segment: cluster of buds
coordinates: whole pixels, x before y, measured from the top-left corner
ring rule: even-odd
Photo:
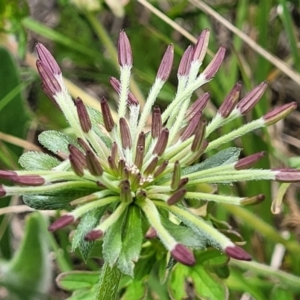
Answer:
[[[212,79],[218,70],[224,58],[225,52],[224,46],[219,49],[208,66],[199,74],[199,70],[208,47],[209,31],[205,29],[200,35],[196,44],[187,48],[183,55],[177,72],[178,88],[174,99],[163,113],[154,103],[159,93],[171,72],[174,54],[172,45],[168,46],[160,65],[153,85],[149,93],[144,107],[140,110],[139,102],[129,90],[130,75],[133,61],[130,43],[124,31],[120,32],[118,44],[118,56],[120,68],[120,80],[112,77],[110,81],[119,96],[117,117],[114,117],[105,97],[100,100],[101,113],[85,106],[80,98],[73,100],[66,89],[59,66],[46,48],[41,44],[37,44],[36,48],[38,56],[37,68],[42,80],[42,87],[45,92],[65,116],[76,137],[69,137],[60,132],[50,131],[43,132],[39,138],[40,143],[55,154],[55,158],[45,153],[27,152],[21,157],[20,162],[25,169],[20,171],[0,170],[0,177],[10,181],[13,185],[0,185],[0,196],[22,195],[25,203],[35,208],[45,209],[54,208],[66,208],[70,211],[59,218],[49,226],[49,230],[54,231],[81,220],[92,211],[98,212],[96,221],[83,237],[87,241],[105,238],[111,230],[110,236],[120,236],[121,248],[110,263],[116,263],[122,250],[122,243],[125,239],[123,230],[125,225],[131,232],[143,230],[130,225],[127,220],[138,218],[138,224],[148,224],[147,238],[158,237],[162,243],[176,261],[186,265],[195,265],[195,259],[191,247],[175,236],[166,224],[166,219],[175,226],[187,229],[194,239],[203,241],[203,245],[211,245],[219,249],[232,258],[243,260],[251,260],[251,256],[208,222],[189,209],[189,199],[220,202],[244,206],[262,201],[264,196],[241,197],[201,192],[194,188],[201,183],[218,184],[252,180],[275,180],[285,182],[300,181],[300,171],[289,169],[253,169],[252,166],[264,155],[263,151],[239,160],[240,149],[230,148],[221,151],[201,163],[197,163],[203,154],[252,131],[272,124],[283,118],[297,107],[295,102],[277,108],[263,116],[213,140],[208,139],[212,132],[231,121],[248,113],[260,99],[268,85],[264,81],[240,100],[241,83],[237,83],[228,94],[215,116],[209,123],[205,122],[203,111],[210,97],[209,93],[205,93],[192,103],[191,98],[195,90]],[[108,237],[104,242],[104,258],[110,256],[105,251],[113,248],[114,239]],[[152,118],[151,129],[146,130],[147,122]],[[141,249],[142,239],[137,247]]]

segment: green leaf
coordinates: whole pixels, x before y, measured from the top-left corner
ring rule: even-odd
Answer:
[[[29,119],[27,110],[21,92],[26,86],[26,84],[22,84],[18,74],[19,72],[11,55],[6,48],[0,47],[0,66],[1,64],[0,73],[0,110],[1,114],[0,131],[22,139],[26,137],[27,126]],[[20,146],[8,145],[8,148],[13,152],[11,157],[17,157],[22,154],[23,150]],[[1,160],[7,157],[7,152],[4,157],[0,156]],[[3,154],[1,148],[0,150],[0,154]]]
[[[38,137],[39,142],[46,148],[53,153],[56,154],[59,152],[62,152],[66,154],[69,154],[68,145],[72,144],[81,149],[80,145],[74,139],[67,135],[61,132],[50,130],[49,131],[45,131],[41,133]]]
[[[140,208],[134,205],[131,205],[128,210],[126,223],[125,228],[123,234],[123,238],[122,249],[117,263],[118,267],[122,273],[126,274],[133,277],[133,272],[135,264],[133,263],[138,260],[142,245],[143,237],[142,231],[141,216]]]
[[[105,207],[101,207],[93,210],[84,215],[81,219],[73,238],[72,243],[72,249],[73,251],[78,247],[82,256],[86,262],[93,248],[94,244],[94,242],[84,240],[85,235],[94,228],[98,224],[101,217],[105,211],[106,209],[106,205]]]
[[[99,272],[79,271],[69,271],[71,272],[66,272],[59,274],[56,280],[57,283],[60,288],[67,291],[74,291],[82,289],[89,289],[93,287],[99,280]]]
[[[64,209],[71,208],[69,202],[78,198],[85,196],[94,192],[99,191],[99,187],[95,183],[81,182],[77,182],[61,183],[56,183],[57,189],[51,192],[37,195],[23,195],[23,199],[24,203],[33,208],[46,210]]]
[[[127,210],[126,208],[126,210],[118,219],[108,230],[104,236],[103,245],[103,253],[105,262],[106,262],[111,266],[113,266],[116,262],[121,252],[122,248],[122,234],[124,226],[124,221],[126,220]]]
[[[71,297],[69,297],[65,300],[90,300],[94,299],[95,289],[96,291],[96,284],[93,289],[89,290],[79,290],[74,292]]]
[[[22,167],[27,170],[49,170],[55,167],[60,164],[60,161],[56,158],[45,153],[33,151],[30,151],[25,153],[20,157],[19,162]]]
[[[27,218],[25,228],[25,235],[18,250],[15,254],[13,259],[6,264],[0,264],[1,274],[1,281],[7,286],[9,286],[17,298],[22,300],[41,299],[46,293],[50,287],[51,281],[51,270],[49,256],[49,247],[47,238],[47,223],[44,218],[39,212],[33,213]],[[12,296],[8,299],[14,299]]]
[[[227,292],[225,285],[215,276],[207,272],[204,267],[198,264],[197,266],[193,267],[188,267],[180,264],[176,264],[170,276],[169,283],[169,291],[173,299],[179,300],[189,298],[186,289],[187,284],[192,284],[194,289],[195,299],[208,299],[213,300],[228,299]]]
[[[293,293],[289,290],[279,286],[275,286],[272,291],[270,295],[270,299],[275,300],[291,300],[295,299]]]
[[[213,168],[219,166],[233,163],[237,161],[240,155],[241,149],[239,148],[234,147],[230,147],[220,151],[216,154],[211,157],[200,163],[186,168],[182,170],[182,175],[186,175],[192,173],[202,170]]]
[[[133,279],[126,288],[125,293],[122,295],[121,300],[133,300],[131,299],[137,300],[144,299],[145,296],[147,291],[144,281],[139,280],[135,280]]]
[[[179,224],[175,224],[168,219],[162,215],[161,216],[161,220],[163,225],[171,234],[176,240],[177,241],[189,247],[198,248],[202,249],[206,247],[206,244],[205,239],[200,239],[198,235],[196,235],[194,231],[187,227]]]

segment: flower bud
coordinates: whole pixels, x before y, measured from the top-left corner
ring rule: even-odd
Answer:
[[[185,265],[192,266],[196,263],[193,253],[187,248],[183,245],[178,243],[171,252],[172,257],[177,261]]]

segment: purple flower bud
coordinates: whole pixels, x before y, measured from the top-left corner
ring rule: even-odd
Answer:
[[[181,169],[179,161],[177,161],[174,163],[174,167],[172,177],[171,186],[172,190],[174,190],[178,188],[179,180],[180,182],[181,173]]]
[[[241,205],[246,206],[251,205],[255,205],[261,203],[265,198],[266,197],[262,194],[259,194],[259,195],[252,197],[248,197],[243,199],[240,203]]]
[[[172,205],[176,204],[176,203],[181,201],[184,197],[185,193],[186,195],[187,190],[185,188],[177,190],[172,196],[169,196],[171,197],[167,200],[167,204],[170,205]]]
[[[170,74],[172,67],[174,55],[174,49],[173,45],[169,45],[163,57],[161,62],[157,73],[157,77],[163,81],[166,81],[168,78]]]
[[[132,141],[130,131],[125,118],[120,118],[119,121],[120,132],[122,145],[123,149],[131,149],[132,143]]]
[[[207,51],[209,40],[209,36],[210,34],[209,29],[204,29],[201,33],[198,39],[194,48],[194,52],[193,54],[192,61],[196,61],[197,59],[201,64],[203,60]]]
[[[205,135],[206,123],[206,121],[204,120],[200,120],[197,127],[195,133],[196,131],[195,136],[193,141],[191,147],[192,152],[195,152],[200,149],[203,143]]]
[[[90,151],[91,151],[91,149],[89,145],[81,138],[78,138],[77,141],[79,145],[83,148],[85,152]]]
[[[184,178],[180,179],[177,189],[178,189],[178,190],[185,186],[188,182],[189,180],[189,178]]]
[[[112,159],[116,164],[119,158],[118,149],[118,147],[116,142],[113,142],[111,148],[111,155]]]
[[[242,260],[251,261],[252,259],[251,257],[246,251],[239,247],[234,245],[235,246],[230,246],[225,248],[224,253],[225,251],[226,255],[230,257],[238,260]]]
[[[45,179],[42,177],[38,175],[16,175],[11,178],[11,180],[15,183],[23,185],[38,186],[40,186],[44,184],[45,183]]]
[[[70,153],[73,157],[74,158],[79,161],[79,162],[83,167],[86,166],[86,162],[85,155],[75,146],[71,144],[68,145],[68,151],[69,149]]]
[[[42,81],[41,86],[44,92],[57,108],[61,111],[62,111],[60,107],[56,101],[55,102],[54,96],[52,92],[44,82],[43,83]]]
[[[48,228],[49,231],[55,231],[59,229],[61,229],[73,223],[75,220],[74,216],[69,214],[67,214],[62,216],[52,223]]]
[[[155,229],[152,227],[150,227],[147,231],[145,235],[146,238],[149,239],[153,239],[157,237],[157,233]]]
[[[117,79],[113,77],[110,78],[110,83],[114,89],[119,95],[120,93],[120,81]],[[130,105],[138,105],[139,103],[136,97],[129,91],[128,95],[127,104]]]
[[[162,129],[162,125],[161,112],[159,107],[157,106],[155,106],[153,110],[152,117],[151,132],[152,138],[157,138],[160,134]]]
[[[221,65],[225,56],[226,49],[225,48],[225,47],[221,46],[218,51],[215,55],[212,60],[203,72],[203,76],[204,76],[206,80],[210,80],[214,77]]]
[[[134,163],[137,168],[140,169],[142,167],[144,156],[144,146],[138,145],[137,144],[135,159]]]
[[[265,91],[267,87],[267,83],[265,82],[263,82],[257,86],[251,91],[242,99],[240,101],[237,105],[237,107],[239,110],[241,114],[247,114],[256,104],[260,99]]]
[[[112,171],[116,172],[118,169],[116,165],[116,163],[111,156],[107,156],[109,157],[107,158],[109,166],[111,170]]]
[[[186,118],[188,121],[192,119],[193,117],[204,109],[207,104],[210,97],[210,93],[208,92],[206,92],[195,101],[190,107],[187,111],[186,114]]]
[[[185,51],[181,59],[178,70],[178,76],[187,76],[189,73],[194,50],[192,46],[190,45]]]
[[[69,157],[70,163],[72,168],[74,172],[77,176],[82,177],[84,174],[84,167],[83,165],[74,155],[70,154]]]
[[[36,49],[39,59],[43,64],[45,66],[55,75],[60,75],[61,73],[61,71],[56,61],[52,55],[49,51],[43,44],[39,43],[36,44]]]
[[[93,230],[87,233],[84,238],[87,241],[91,241],[99,239],[103,237],[104,233],[103,231],[97,229],[93,229]]]
[[[236,170],[247,169],[251,167],[258,161],[263,157],[264,157],[265,153],[266,152],[262,151],[251,155],[241,159],[237,161],[234,167]]]
[[[91,150],[88,150],[86,153],[86,164],[88,169],[92,175],[96,176],[100,176],[103,174],[103,170],[101,165],[99,161],[95,155]]]
[[[0,178],[7,179],[11,179],[9,178],[13,177],[17,175],[17,172],[8,170],[0,170]]]
[[[167,161],[166,159],[162,164],[158,166],[158,167],[155,171],[153,175],[154,178],[158,177],[158,176],[164,172],[167,167],[169,163],[168,159]]]
[[[0,184],[0,197],[4,197],[6,194],[6,192],[3,186],[3,185]]]
[[[222,104],[218,110],[219,115],[221,115],[224,119],[228,117],[232,111],[236,104],[239,98],[241,89],[241,82],[237,82],[235,85],[226,97]]]
[[[196,263],[193,253],[187,248],[183,245],[178,243],[171,252],[172,257],[177,261],[185,265],[192,266]]]
[[[161,134],[159,136],[156,144],[153,151],[153,154],[155,154],[159,156],[161,156],[164,152],[166,148],[168,141],[169,134],[169,130],[167,128],[163,128],[165,129],[162,129]]]
[[[108,132],[111,132],[113,129],[115,124],[109,107],[107,101],[103,96],[101,100],[100,100],[102,115],[105,128]]]
[[[275,178],[277,181],[284,182],[296,182],[300,181],[300,170],[287,168],[285,169],[273,169],[273,170],[275,173]]]
[[[157,165],[158,161],[158,157],[156,155],[156,158],[155,156],[146,168],[144,172],[145,175],[151,174],[155,169]]]
[[[122,67],[126,65],[128,66],[132,66],[132,61],[133,63],[132,56],[132,52],[130,42],[125,32],[122,30],[119,35],[118,44],[118,57],[119,65]]]
[[[195,114],[188,124],[180,138],[182,142],[186,140],[193,135],[196,131],[198,125],[201,120],[202,113],[201,112],[197,112],[199,113]]]
[[[42,61],[38,60],[36,62],[37,69],[43,82],[44,88],[47,92],[47,95],[50,95],[52,99],[55,95],[56,95],[62,91],[61,85],[55,76]]]
[[[76,109],[77,107],[77,112],[81,127],[83,131],[84,132],[86,133],[90,131],[92,127],[91,121],[87,111],[86,107],[81,99],[78,97],[75,101]]]
[[[132,201],[132,197],[131,192],[129,179],[128,181],[127,179],[122,181],[121,182],[119,185],[121,189],[120,194],[120,200],[123,202],[130,203]]]
[[[292,102],[276,108],[269,112],[265,115],[263,116],[265,123],[266,126],[272,125],[273,124],[284,118],[298,107],[296,102]]]

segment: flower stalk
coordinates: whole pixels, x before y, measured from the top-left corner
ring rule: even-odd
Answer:
[[[106,260],[103,267],[96,299],[107,299],[106,286],[112,287],[114,298],[121,273],[133,276],[135,264],[142,248],[143,238],[158,238],[175,261],[189,266],[197,264],[192,249],[179,237],[165,226],[165,217],[176,227],[182,229],[188,228],[191,239],[201,239],[205,247],[216,247],[229,257],[240,260],[250,260],[251,256],[235,244],[223,233],[215,228],[209,221],[194,214],[191,202],[195,201],[231,204],[243,206],[257,204],[264,200],[264,195],[239,196],[214,194],[196,189],[200,183],[221,184],[252,180],[276,180],[282,182],[300,181],[300,171],[292,169],[254,169],[254,164],[264,156],[263,151],[240,159],[241,148],[227,148],[199,163],[202,155],[254,130],[274,124],[296,109],[296,102],[286,104],[212,141],[211,133],[222,126],[250,112],[268,87],[265,82],[261,83],[240,100],[241,83],[237,83],[228,94],[216,115],[209,123],[205,119],[205,108],[211,95],[206,92],[192,104],[192,96],[195,90],[212,79],[216,74],[225,56],[225,48],[221,47],[203,72],[198,73],[208,46],[209,33],[207,29],[201,33],[195,46],[189,46],[184,53],[177,72],[178,89],[173,101],[163,112],[154,104],[173,67],[174,47],[169,45],[164,54],[153,85],[149,92],[145,105],[142,110],[136,97],[129,89],[130,75],[134,63],[130,42],[125,32],[121,31],[118,42],[118,61],[120,69],[120,80],[111,77],[110,82],[119,96],[118,117],[113,119],[108,99],[101,98],[98,111],[86,107],[80,98],[72,99],[66,89],[59,66],[48,50],[41,44],[37,45],[38,58],[37,63],[44,91],[65,116],[73,131],[75,138],[53,131],[41,133],[39,142],[59,159],[44,153],[39,156],[33,152],[26,152],[19,161],[25,170],[17,171],[0,170],[0,178],[7,180],[9,185],[0,184],[0,196],[22,195],[25,203],[37,209],[67,209],[68,211],[49,226],[50,232],[80,222],[76,233],[82,240],[82,244],[103,238],[103,256]],[[87,216],[94,213],[97,217],[93,224],[86,224]],[[150,129],[145,125],[152,114],[152,122]],[[150,231],[142,233],[142,229],[151,227]],[[33,168],[37,163],[41,166],[37,169]],[[85,233],[80,228],[89,228]],[[125,261],[122,257],[132,257]]]

